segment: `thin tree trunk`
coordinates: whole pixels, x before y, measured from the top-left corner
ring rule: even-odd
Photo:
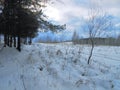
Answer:
[[[4,47],[6,47],[7,41],[7,37],[5,33],[4,35]]]
[[[10,36],[10,47],[12,47],[12,36]]]
[[[9,36],[8,34],[6,38],[7,44],[9,47]]]
[[[29,40],[29,44],[30,46],[32,42],[32,38],[30,36]]]
[[[91,58],[93,53],[94,47],[94,43],[93,39],[89,40],[91,41],[91,47],[90,54],[88,58],[88,64],[90,64]]]
[[[14,35],[14,47],[16,47],[16,37]]]

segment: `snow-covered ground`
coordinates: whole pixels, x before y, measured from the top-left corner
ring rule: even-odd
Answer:
[[[0,50],[0,90],[120,90],[120,47],[104,46],[99,46],[95,47],[94,52],[91,63],[89,66],[87,63],[87,57],[88,59],[89,51],[90,47],[85,45],[84,46],[80,45],[75,45],[62,43],[60,44],[40,44],[26,45],[22,46],[22,51],[21,53],[16,50],[16,49],[8,47]]]

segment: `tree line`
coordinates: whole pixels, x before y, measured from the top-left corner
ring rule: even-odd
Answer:
[[[65,26],[63,25],[54,25],[46,20],[45,18],[44,20],[44,15],[41,8],[42,6],[43,8],[42,4],[39,3],[44,1],[42,0],[0,0],[0,36],[1,34],[4,38],[4,47],[6,47],[6,45],[10,47],[14,47],[13,46],[17,48],[17,50],[21,51],[21,41],[24,40],[24,43],[28,43],[31,44],[32,42],[32,38],[36,36],[38,31],[38,29],[42,29],[42,30],[46,31],[50,30],[55,32],[56,31],[65,29]],[[46,1],[48,0],[44,0]]]

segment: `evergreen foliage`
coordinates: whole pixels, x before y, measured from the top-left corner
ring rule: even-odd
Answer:
[[[14,46],[15,47],[20,51],[21,51],[21,41],[24,40],[24,43],[28,43],[31,44],[32,42],[32,38],[36,36],[39,28],[45,31],[51,30],[52,31],[63,30],[64,28],[64,26],[58,25],[54,25],[46,20],[44,19],[44,15],[43,15],[41,7],[42,7],[46,6],[41,3],[47,3],[48,0],[16,0],[0,0],[0,31],[0,35],[3,35],[4,37],[4,45],[6,48],[6,45],[10,47]]]

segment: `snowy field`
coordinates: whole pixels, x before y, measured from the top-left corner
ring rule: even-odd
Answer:
[[[60,44],[40,44],[26,45],[22,46],[22,51],[21,53],[16,50],[17,49],[10,48],[6,48],[0,49],[0,90],[120,90],[120,47],[104,46],[97,46],[95,47],[91,63],[90,65],[87,65],[87,60],[89,53],[89,51],[90,47],[85,45],[84,46],[80,45],[73,45],[69,43],[62,43]]]

